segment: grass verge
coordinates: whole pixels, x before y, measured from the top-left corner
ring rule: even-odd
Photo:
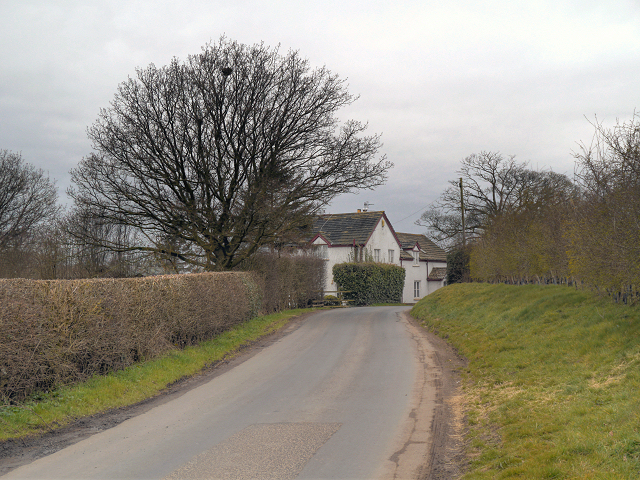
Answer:
[[[208,365],[225,358],[230,358],[242,347],[282,327],[294,317],[313,309],[293,310],[255,318],[197,346],[172,351],[161,357],[103,376],[95,376],[83,383],[59,388],[51,392],[35,396],[19,405],[0,405],[0,441],[37,434],[68,424],[78,418],[133,404],[156,395],[170,384],[182,378],[196,374]]]
[[[640,479],[640,308],[617,305],[587,293],[560,286],[518,286],[475,284],[457,284],[441,289],[419,302],[410,312],[427,327],[445,338],[469,360],[464,383],[468,423],[468,447],[469,469],[464,478],[475,479],[525,478],[530,479]]]

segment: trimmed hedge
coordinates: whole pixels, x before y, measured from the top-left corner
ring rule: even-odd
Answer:
[[[353,300],[356,305],[368,305],[376,303],[396,303],[402,300],[406,271],[400,266],[389,264],[364,262],[366,263],[344,263],[333,265],[333,278],[341,290],[348,292],[343,295],[346,300]]]
[[[156,276],[133,279],[99,279],[43,281],[22,279],[0,280],[0,402],[26,397],[35,392],[48,390],[55,386],[84,380],[96,374],[103,374],[124,368],[140,360],[152,358],[174,348],[180,348],[209,339],[233,326],[256,316],[262,307],[262,290],[251,273],[230,272]]]
[[[314,300],[321,300],[324,281],[325,261],[313,255],[294,255],[283,253],[276,253],[260,252],[241,264],[239,268],[243,271],[249,271],[253,272],[264,293],[262,308],[263,313],[269,313],[288,309],[309,307]]]

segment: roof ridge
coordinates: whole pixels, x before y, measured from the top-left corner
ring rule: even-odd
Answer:
[[[362,212],[353,212],[335,213],[331,213],[317,214],[317,216],[343,216],[350,215],[371,214],[383,214],[386,212],[384,211],[366,211]]]

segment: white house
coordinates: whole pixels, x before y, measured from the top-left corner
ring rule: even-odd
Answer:
[[[407,271],[402,301],[406,303],[413,303],[444,285],[446,266],[446,253],[424,235],[414,234],[396,233],[384,211],[359,211],[354,213],[320,215],[314,221],[310,243],[317,255],[326,260],[325,293],[337,292],[338,287],[333,280],[332,269],[335,264],[350,261],[369,261],[390,263],[401,266]]]
[[[408,299],[413,297],[415,301],[444,286],[446,272],[446,252],[422,234],[397,233],[398,238],[402,245],[401,264],[406,271],[403,299]],[[407,303],[412,303],[408,300],[403,300]]]

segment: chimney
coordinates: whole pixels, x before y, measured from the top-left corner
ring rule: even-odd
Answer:
[[[357,209],[357,213],[361,213],[361,209]]]

